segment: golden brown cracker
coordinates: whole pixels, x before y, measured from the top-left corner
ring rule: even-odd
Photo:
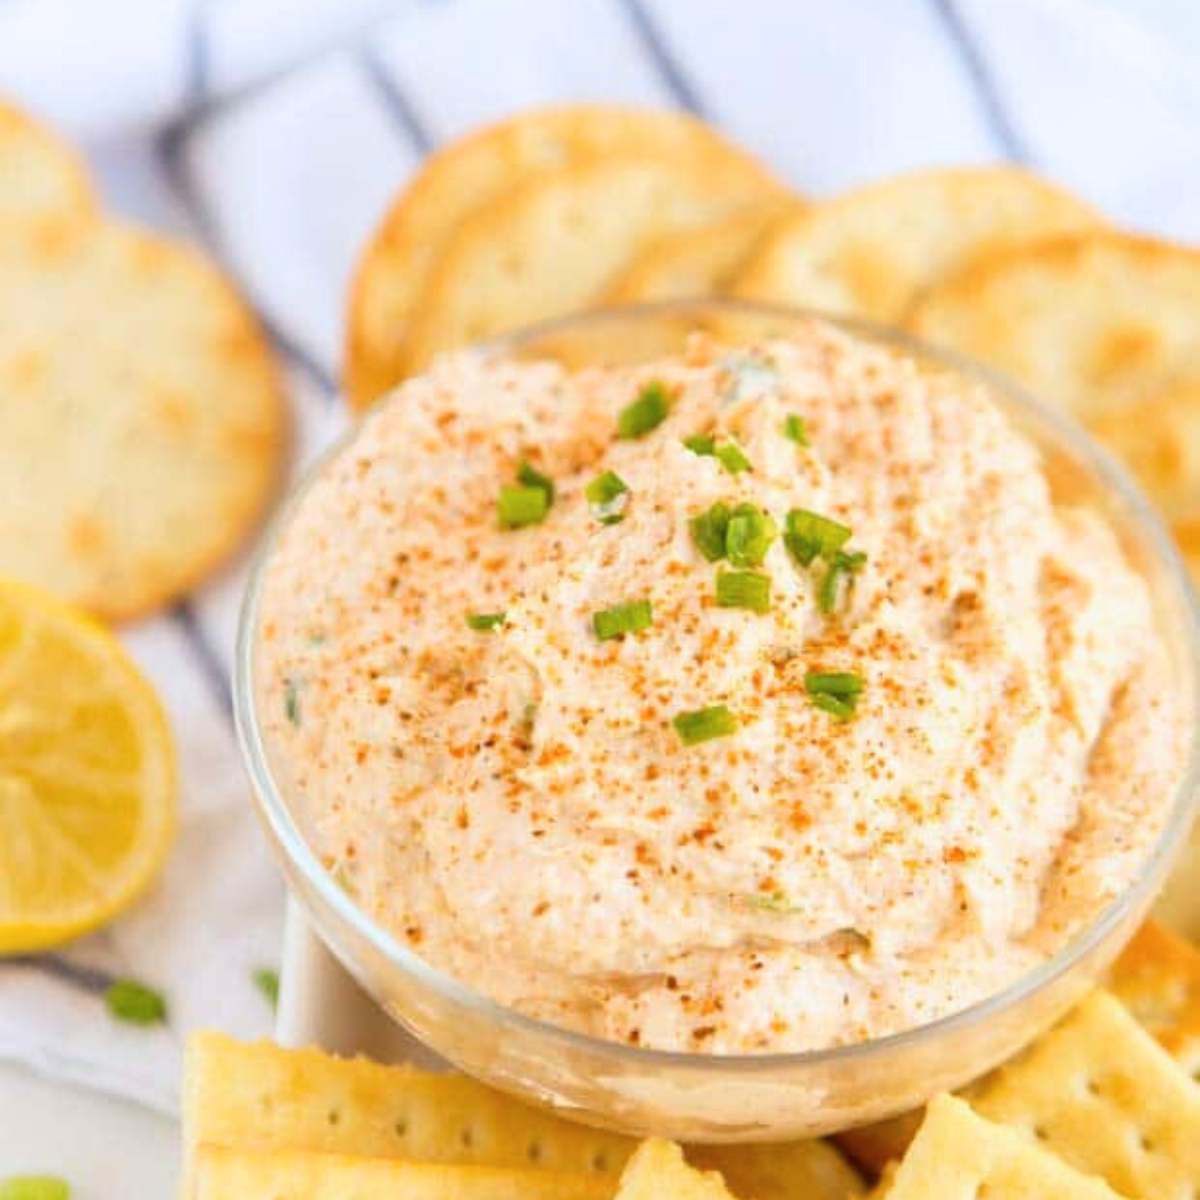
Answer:
[[[1025,385],[1038,398],[1063,407],[1087,423],[1149,403],[1152,396],[1166,395],[1182,381],[1200,379],[1200,251],[1146,238],[1093,230],[991,254],[930,290],[911,315],[910,327],[920,336],[996,367]]]
[[[1191,1200],[1200,1184],[1200,1088],[1112,995],[1098,990],[1027,1050],[998,1071],[980,1089],[971,1102],[984,1118],[1015,1128],[1027,1142],[1038,1145],[1083,1172],[1099,1176],[1128,1200]]]
[[[686,1160],[695,1167],[720,1172],[730,1190],[743,1200],[851,1200],[865,1194],[865,1183],[833,1144],[819,1139],[780,1143],[752,1143],[741,1145],[685,1146]]]
[[[883,1172],[889,1163],[899,1159],[904,1153],[919,1129],[924,1116],[924,1109],[916,1109],[901,1114],[893,1118],[842,1132],[836,1135],[837,1144],[856,1162],[873,1175]]]
[[[614,1200],[698,1200],[735,1200],[718,1171],[696,1169],[686,1162],[681,1147],[674,1143],[660,1138],[651,1138],[643,1141],[625,1167]],[[741,1200],[757,1200],[753,1196]]]
[[[1101,1180],[1074,1169],[1018,1133],[982,1118],[968,1104],[952,1096],[942,1095],[933,1099],[918,1133],[883,1195],[889,1200],[976,1200],[983,1197],[999,1200],[1117,1200],[1117,1194]]]
[[[98,203],[83,161],[72,149],[18,108],[0,101],[0,245],[11,241],[33,248],[59,245],[99,220]]]
[[[715,131],[686,114],[599,105],[579,105],[527,111],[454,142],[432,156],[391,205],[361,255],[350,290],[344,382],[351,403],[362,408],[399,381],[404,372],[400,351],[413,310],[446,243],[461,221],[537,174],[599,156],[643,152],[671,160],[701,157],[766,181],[764,170],[749,156],[722,140]]]
[[[744,170],[737,159],[731,165],[715,158],[612,155],[542,173],[461,222],[447,242],[423,292],[419,310],[411,322],[402,356],[406,371],[419,371],[439,352],[587,307],[600,295],[623,264],[650,242],[674,231],[702,225],[763,197],[764,178]]]
[[[280,474],[288,427],[278,372],[252,315],[214,266],[185,245],[125,225],[103,224],[71,244],[0,249],[0,539],[0,573],[47,587],[103,616],[116,619],[142,614],[185,592],[240,545],[269,499]]]
[[[1155,915],[1173,930],[1195,944],[1200,944],[1200,824],[1196,824],[1181,849],[1179,857],[1164,889],[1155,906]],[[1200,527],[1181,541],[1181,547],[1193,565],[1193,573],[1197,572],[1196,564],[1200,564]],[[1176,537],[1180,540],[1180,530],[1176,528]]]
[[[1082,201],[1035,175],[1007,166],[927,170],[896,176],[847,192],[779,224],[752,255],[732,287],[735,295],[890,322],[899,320],[925,288],[968,261],[1003,246],[1101,224],[1101,218]]]
[[[762,202],[707,226],[671,235],[652,243],[619,274],[603,298],[607,304],[617,305],[725,295],[748,256],[774,223],[786,213],[801,211],[804,206],[798,198],[781,198]]]
[[[365,1158],[306,1151],[258,1152],[211,1146],[199,1149],[191,1191],[183,1194],[191,1200],[384,1200],[389,1197],[406,1200],[609,1200],[614,1183],[597,1176],[484,1165],[466,1165]]]

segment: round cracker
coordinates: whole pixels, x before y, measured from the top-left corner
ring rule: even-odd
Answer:
[[[461,222],[435,266],[410,325],[403,365],[410,372],[422,369],[439,352],[585,308],[603,295],[616,273],[648,244],[668,234],[708,223],[761,199],[768,185],[761,175],[748,173],[739,161],[727,162],[720,156],[663,157],[622,155],[602,157],[543,173]]]
[[[279,474],[287,427],[278,373],[251,315],[217,271],[193,250],[132,228],[105,224],[66,247],[6,250],[0,256],[0,523],[0,574],[35,582],[110,619],[139,615],[184,592],[237,547],[261,511]]]
[[[991,255],[933,289],[911,314],[910,327],[919,335],[996,366],[1025,384],[1035,395],[1066,407],[1086,423],[1168,391],[1181,380],[1200,378],[1200,251],[1116,232],[1094,232],[1052,240]]]
[[[606,154],[645,153],[673,159],[698,155],[720,160],[726,169],[737,169],[767,185],[766,172],[754,159],[723,141],[713,130],[686,114],[596,105],[584,105],[529,111],[465,137],[432,155],[392,205],[360,257],[350,291],[344,383],[351,402],[361,409],[402,378],[401,351],[407,325],[436,260],[458,223],[535,174]]]
[[[17,108],[0,101],[0,243],[10,241],[52,243],[70,237],[81,228],[93,225],[98,219],[98,203],[83,162],[69,146]]]
[[[732,281],[769,228],[786,213],[799,212],[805,207],[798,198],[782,198],[768,200],[705,227],[668,236],[653,243],[620,274],[605,296],[605,302],[613,304],[651,302],[725,295]]]
[[[889,322],[900,320],[923,289],[973,258],[1016,243],[1100,225],[1103,219],[1081,200],[1033,175],[1009,166],[921,171],[898,176],[846,193],[780,224],[752,257],[733,286],[735,295]]]

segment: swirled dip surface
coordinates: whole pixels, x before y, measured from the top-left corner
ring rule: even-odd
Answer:
[[[567,372],[555,365],[450,357],[379,407],[305,495],[267,572],[257,664],[259,702],[272,759],[325,861],[366,910],[431,963],[507,1005],[600,1036],[653,1047],[719,1052],[821,1048],[906,1029],[985,997],[1052,953],[1128,884],[1159,833],[1182,767],[1184,705],[1153,624],[1148,597],[1109,529],[1093,511],[1054,505],[1039,453],[982,391],[956,377],[931,375],[900,355],[814,324],[785,340],[734,352],[697,340],[682,357],[643,368]],[[689,522],[718,502],[751,504],[783,530],[789,510],[822,516],[851,530],[839,551],[828,545],[805,565],[802,542],[775,536],[755,572],[769,577],[769,610],[718,605],[716,575],[739,568],[701,554]],[[554,483],[554,499],[540,523],[504,529],[496,501],[525,461]],[[619,437],[621,414],[654,381],[669,413],[640,437]],[[623,520],[604,524],[584,488],[606,470],[625,483]],[[648,599],[650,626],[602,640],[593,614]],[[502,614],[492,628],[471,628],[467,614]]]

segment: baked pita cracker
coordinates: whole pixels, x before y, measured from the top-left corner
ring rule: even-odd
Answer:
[[[738,296],[893,322],[900,320],[923,290],[966,262],[1004,246],[1103,224],[1101,217],[1082,201],[1044,180],[1014,167],[989,167],[928,170],[897,176],[847,192],[777,225],[752,256],[732,287]]]
[[[1200,1081],[1200,949],[1158,922],[1151,919],[1144,924],[1114,965],[1109,988],[1136,1019],[1192,1078]]]
[[[686,1162],[681,1147],[672,1142],[657,1138],[651,1138],[643,1141],[625,1167],[614,1200],[693,1200],[736,1200],[718,1172],[697,1170]],[[751,1196],[741,1200],[757,1200]]]
[[[989,255],[933,288],[916,307],[908,324],[918,335],[985,362],[1013,376],[1039,398],[1062,406],[1087,424],[1132,411],[1200,377],[1200,251],[1141,237],[1095,230]]]
[[[779,198],[765,201],[708,226],[668,236],[650,245],[619,275],[604,297],[606,303],[616,305],[725,295],[749,255],[775,222],[787,213],[803,210],[804,205],[796,198]]]
[[[13,241],[32,247],[55,246],[97,223],[99,216],[98,204],[83,161],[72,149],[19,109],[0,100],[0,245]]]
[[[304,1151],[258,1152],[211,1146],[198,1150],[191,1190],[183,1193],[189,1200],[384,1200],[387,1196],[409,1200],[610,1200],[613,1183],[598,1176],[481,1165],[453,1165],[355,1157]]]
[[[525,112],[455,142],[431,156],[394,202],[361,254],[350,291],[344,383],[351,403],[360,409],[396,384],[405,373],[400,354],[409,321],[437,260],[459,223],[474,212],[483,211],[514,187],[539,174],[600,156],[643,153],[669,160],[700,158],[766,183],[764,168],[743,152],[725,142],[714,130],[686,114],[611,106],[581,105]]]
[[[279,478],[286,441],[285,407],[276,368],[252,315],[212,264],[184,245],[127,226],[104,224],[68,245],[42,244],[0,248],[0,541],[0,573],[41,585],[110,619],[138,616],[185,592],[239,546],[265,506]]]
[[[883,1194],[889,1200],[973,1200],[985,1196],[993,1200],[1115,1200],[1118,1195],[1101,1180],[1074,1169],[1017,1132],[995,1124],[976,1114],[968,1104],[952,1096],[942,1094],[930,1102],[922,1126]]]
[[[1200,1186],[1200,1088],[1112,995],[1098,990],[1025,1052],[999,1070],[980,1089],[971,1101],[982,1117],[1015,1128],[1028,1143],[1038,1145],[1083,1172],[1099,1176],[1128,1200],[1189,1200]]]
[[[587,307],[600,297],[623,265],[650,243],[673,232],[704,225],[761,199],[771,186],[762,175],[746,170],[741,160],[699,155],[673,157],[623,154],[599,157],[541,174],[463,220],[447,242],[423,292],[401,355],[404,371],[422,370],[437,353]]]

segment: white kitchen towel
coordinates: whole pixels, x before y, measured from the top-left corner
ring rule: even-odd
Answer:
[[[0,0],[0,90],[52,121],[83,146],[114,210],[206,243],[255,304],[288,368],[300,464],[345,425],[337,388],[345,289],[356,251],[391,196],[433,146],[521,106],[566,100],[611,100],[691,109],[765,156],[795,187],[816,196],[890,172],[928,164],[1013,160],[1056,176],[1125,224],[1200,241],[1200,75],[1200,7],[1187,0],[873,0],[835,5],[822,0],[328,0]],[[180,1047],[188,1028],[212,1024],[250,1035],[267,1031],[271,1013],[251,974],[277,963],[283,889],[255,820],[232,736],[228,680],[244,562],[168,613],[122,633],[168,704],[184,776],[180,839],[161,883],[133,912],[106,930],[55,954],[0,964],[0,1055],[168,1110],[176,1104]],[[171,1006],[168,1026],[150,1031],[114,1025],[99,998],[109,979],[129,975],[163,988]]]

